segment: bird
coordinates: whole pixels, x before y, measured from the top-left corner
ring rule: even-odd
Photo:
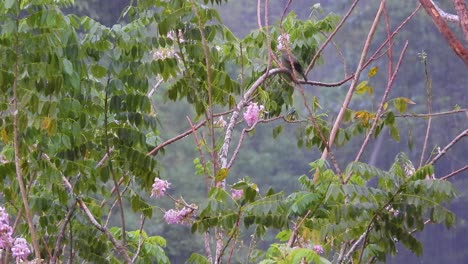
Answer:
[[[303,77],[306,82],[308,81],[306,76],[303,70],[302,66],[294,55],[290,52],[289,52],[285,49],[281,49],[281,59],[283,66],[287,68],[288,70],[292,72],[293,69]]]

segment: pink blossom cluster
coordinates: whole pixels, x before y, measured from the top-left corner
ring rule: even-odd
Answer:
[[[164,216],[165,221],[169,224],[189,224],[190,220],[190,215],[193,211],[193,209],[185,207],[180,210],[171,209],[167,211],[166,212]]]
[[[246,112],[244,112],[243,116],[248,126],[250,127],[255,124],[258,120],[260,113],[264,108],[263,105],[258,106],[258,104],[256,103],[250,103],[247,107]]]
[[[152,186],[151,197],[155,197],[158,198],[163,197],[166,193],[167,189],[169,188],[170,184],[168,181],[159,179],[160,178],[155,178],[154,182]]]
[[[4,249],[8,248],[12,245],[13,241],[12,234],[13,234],[13,230],[11,226],[9,224],[9,217],[8,213],[5,212],[5,208],[1,207],[0,208],[0,249]]]
[[[13,240],[12,233],[13,235],[13,230],[9,223],[9,215],[5,212],[5,208],[0,207],[0,249],[4,250],[10,248],[12,252],[12,256],[16,259],[17,262],[26,260],[30,253],[31,253],[27,241],[23,238],[17,238]]]
[[[16,238],[13,246],[11,250],[12,252],[12,256],[16,258],[17,262],[20,260],[23,261],[25,261],[27,257],[31,252],[30,251],[29,246],[27,242],[24,238]]]
[[[231,195],[234,200],[236,200],[240,199],[243,195],[244,191],[242,190],[235,189],[231,189]]]
[[[315,245],[314,244],[313,249],[316,253],[320,255],[324,253],[324,250],[322,246],[320,245]]]

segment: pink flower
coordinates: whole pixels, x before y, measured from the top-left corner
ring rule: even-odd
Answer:
[[[5,211],[4,207],[0,207],[0,249],[5,249],[9,247],[10,247],[13,242],[12,233],[13,235],[13,230],[11,226],[9,224],[9,216]]]
[[[15,257],[17,262],[20,260],[22,261],[26,260],[28,256],[31,252],[30,251],[29,246],[27,242],[24,238],[16,238],[14,242],[14,244],[11,250],[12,250],[12,256]]]
[[[261,104],[260,108],[257,103],[250,103],[247,108],[243,115],[246,122],[249,127],[250,127],[258,121],[259,116],[261,109],[262,111],[264,107]]]
[[[324,253],[323,247],[320,245],[315,245],[314,244],[313,249],[316,253],[320,255]]]
[[[160,178],[155,178],[154,182],[152,186],[151,197],[154,197],[159,198],[165,195],[166,192],[170,185],[170,184],[168,181],[159,179]]]
[[[189,216],[192,212],[194,210],[189,208],[185,207],[183,209],[179,210],[169,209],[171,210],[166,211],[165,215],[164,216],[165,221],[169,224],[188,224],[190,219],[189,220]]]
[[[231,195],[234,200],[236,200],[240,199],[243,195],[243,190],[231,189]]]
[[[278,43],[278,47],[277,45],[278,50],[283,50],[287,48],[285,47],[288,47],[290,42],[289,39],[289,35],[285,33],[282,33],[282,34],[278,36],[277,41]]]

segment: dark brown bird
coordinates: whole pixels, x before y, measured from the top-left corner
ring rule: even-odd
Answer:
[[[287,68],[290,72],[291,70],[291,75],[293,69],[303,77],[306,82],[307,80],[307,78],[305,74],[301,65],[297,59],[292,53],[287,51],[288,50],[283,49],[282,51],[281,49],[281,58],[283,66]]]

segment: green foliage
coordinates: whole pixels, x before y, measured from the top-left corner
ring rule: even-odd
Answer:
[[[142,228],[132,227],[130,232],[114,216],[114,200],[122,209],[121,214],[128,218],[138,215],[145,219],[157,214],[147,198],[152,183],[162,168],[157,157],[146,154],[159,143],[158,109],[147,95],[161,86],[166,98],[175,102],[187,101],[200,119],[214,109],[234,108],[239,100],[256,98],[265,108],[265,117],[275,117],[293,106],[294,85],[283,75],[270,76],[250,98],[244,98],[244,93],[266,70],[269,51],[276,52],[278,36],[284,31],[290,35],[290,48],[303,64],[312,59],[324,37],[321,33],[331,33],[338,17],[330,15],[320,19],[299,20],[294,12],[289,13],[281,23],[252,32],[240,40],[222,22],[216,10],[207,4],[222,4],[222,0],[188,1],[139,1],[125,10],[128,21],[108,27],[91,18],[63,14],[60,8],[68,6],[74,1],[7,1],[0,4],[0,110],[0,136],[1,142],[0,189],[8,209],[19,215],[24,214],[16,173],[21,174],[27,188],[28,203],[34,216],[41,252],[48,261],[55,253],[61,262],[73,257],[78,262],[119,263],[116,253],[123,254],[111,238],[121,242],[124,253],[136,258],[136,263],[170,263],[165,251],[166,240],[159,236],[149,236]],[[387,253],[396,254],[396,244],[400,243],[418,255],[422,254],[422,245],[412,234],[424,229],[427,220],[450,227],[455,223],[454,215],[442,206],[456,196],[453,186],[445,181],[433,180],[434,169],[430,164],[416,170],[407,156],[399,154],[388,171],[363,163],[351,162],[341,175],[335,174],[323,160],[311,163],[311,175],[298,178],[301,189],[288,194],[270,189],[261,192],[258,185],[248,180],[239,181],[231,187],[244,193],[238,199],[221,187],[231,176],[230,168],[222,168],[213,160],[194,159],[195,173],[214,180],[217,186],[210,189],[208,196],[193,214],[192,232],[204,233],[213,229],[223,230],[227,236],[226,243],[243,238],[246,233],[263,240],[273,229],[279,242],[269,247],[260,263],[331,263],[326,259],[344,243],[353,243],[364,235],[360,251],[351,252],[350,258],[356,259],[385,261]],[[313,98],[313,122],[302,122],[297,129],[298,146],[325,150],[331,127],[321,110],[319,98]],[[343,145],[355,135],[365,133],[376,114],[370,111],[347,109],[344,120],[348,126],[338,130],[338,144]],[[414,102],[406,97],[398,97],[393,100],[393,111],[388,110],[388,101],[385,107],[385,118],[377,124],[376,138],[386,125],[394,139],[399,142],[400,136],[394,112],[405,113]],[[362,96],[372,96],[374,91],[368,80],[358,85],[356,92]],[[188,259],[188,263],[207,263],[209,258],[195,253]],[[197,147],[217,153],[217,143],[214,139],[211,147],[202,141]],[[20,216],[17,227],[19,233],[29,235],[27,226]],[[323,245],[326,253],[322,257],[313,249],[312,245]],[[273,131],[273,137],[277,139],[284,129],[280,124]],[[287,116],[288,121],[297,120],[299,115],[294,109]],[[294,238],[297,246],[293,248],[284,243]],[[372,68],[368,75],[369,79],[377,73],[378,68]],[[309,177],[318,173],[320,181],[312,182]],[[69,244],[74,253],[62,252]],[[92,216],[82,212],[84,203]],[[17,144],[13,131],[19,131]],[[15,157],[21,171],[16,171]],[[217,132],[210,131],[210,136],[216,137]]]

